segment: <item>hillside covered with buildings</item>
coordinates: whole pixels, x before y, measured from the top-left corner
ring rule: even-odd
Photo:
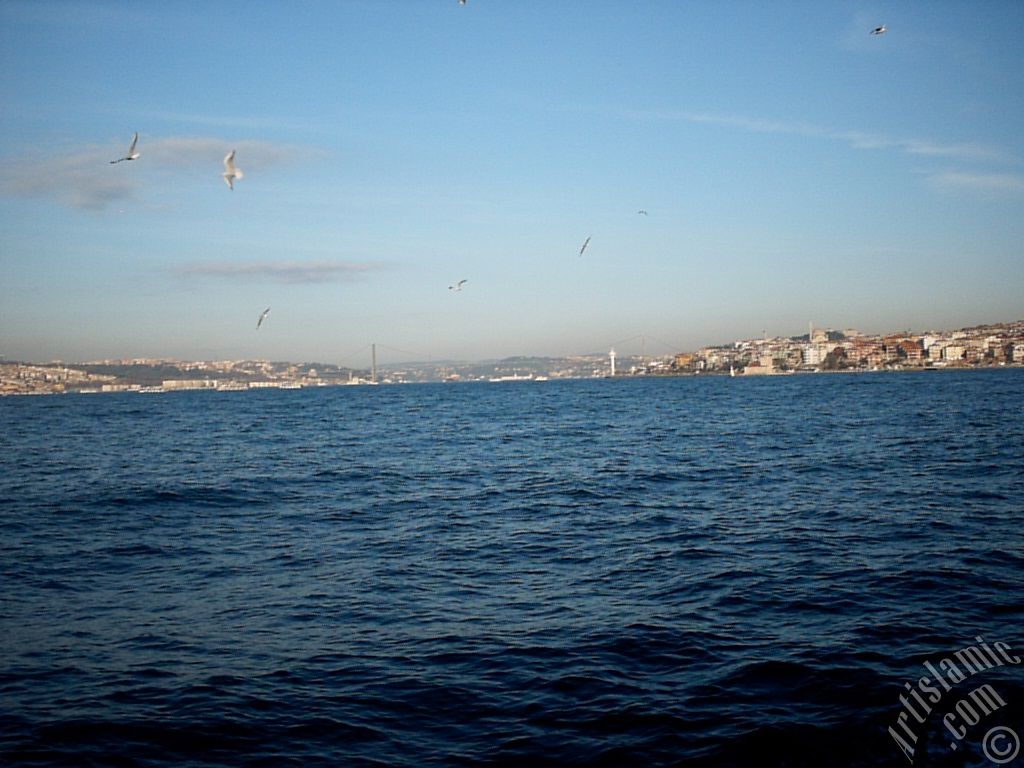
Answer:
[[[808,334],[797,337],[766,337],[701,348],[696,353],[676,355],[672,368],[678,371],[765,374],[799,371],[900,370],[910,368],[938,368],[1024,364],[1024,320],[1011,323],[984,325],[947,332],[893,333],[882,335],[863,334],[855,330],[809,329]]]

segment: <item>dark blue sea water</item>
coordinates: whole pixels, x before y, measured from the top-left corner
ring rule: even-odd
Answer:
[[[0,398],[0,764],[124,766],[423,766],[570,765],[821,766],[990,765],[982,738],[997,725],[1024,735],[1024,665],[995,664],[952,686],[917,724],[913,764],[889,733],[919,677],[965,646],[1002,642],[1024,657],[1024,371],[349,387],[312,390]],[[984,683],[1006,704],[985,709],[968,695]],[[976,723],[968,727],[954,705],[973,701]]]

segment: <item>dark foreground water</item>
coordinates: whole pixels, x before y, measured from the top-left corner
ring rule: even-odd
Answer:
[[[910,766],[889,727],[916,749],[913,765],[992,765],[1012,754],[1011,729],[1024,737],[1024,666],[1002,661],[1024,655],[1024,370],[990,372],[359,387],[318,390],[0,399],[0,764],[78,766],[769,765],[782,766]],[[952,654],[983,641],[993,653],[971,671]]]

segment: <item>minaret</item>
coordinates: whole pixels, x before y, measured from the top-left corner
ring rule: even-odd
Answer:
[[[616,356],[614,349],[611,349],[609,354],[610,362],[610,374],[613,378],[616,374],[615,364]]]

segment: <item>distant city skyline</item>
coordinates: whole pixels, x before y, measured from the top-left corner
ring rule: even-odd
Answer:
[[[437,0],[315,2],[296,8],[268,2],[146,6],[117,2],[12,2],[0,3],[0,95],[5,106],[0,128],[0,356],[29,361],[131,358],[321,360],[342,363],[372,342],[390,350],[383,361],[495,359],[515,355],[592,354],[641,334],[661,354],[759,335],[796,336],[815,326],[876,332],[945,329],[1019,319],[1024,312],[1024,51],[1024,6],[1016,2],[895,6],[870,2],[682,5],[672,2]],[[244,175],[225,186],[223,160],[232,149]],[[136,160],[122,159],[137,131]],[[274,307],[257,332],[257,317]]]
[[[876,336],[849,329],[842,331],[809,328],[806,336],[748,339],[667,355],[623,355],[612,349],[603,354],[562,357],[519,356],[487,361],[424,361],[378,367],[375,344],[369,367],[344,366],[322,361],[214,360],[192,361],[157,359],[104,360],[79,363],[0,362],[0,396],[82,393],[159,393],[188,390],[229,391],[314,388],[335,386],[445,382],[538,382],[561,379],[715,375],[766,376],[806,373],[863,372],[1024,367],[1024,319],[1012,322],[917,334],[898,333]]]

